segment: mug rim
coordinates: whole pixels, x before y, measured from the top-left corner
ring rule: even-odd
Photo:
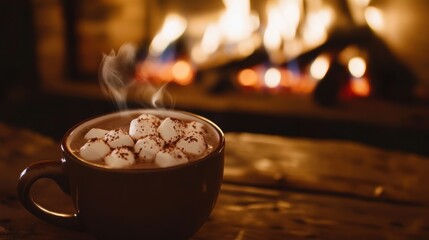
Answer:
[[[61,149],[63,156],[61,160],[64,164],[65,158],[70,159],[82,166],[98,170],[99,171],[104,171],[122,173],[151,172],[162,172],[178,170],[179,169],[192,167],[214,157],[214,156],[222,153],[224,149],[225,145],[225,137],[223,131],[215,123],[208,119],[200,115],[185,111],[179,110],[157,109],[129,109],[125,110],[101,114],[87,118],[77,123],[67,130],[65,134],[63,135],[61,143]],[[133,114],[140,113],[142,114],[149,111],[150,112],[174,112],[190,116],[196,118],[205,122],[211,126],[219,136],[219,141],[216,147],[210,153],[203,157],[189,162],[185,164],[181,164],[169,167],[149,168],[111,168],[99,165],[89,163],[81,159],[77,155],[73,154],[67,143],[69,137],[77,128],[83,124],[96,119],[104,117],[109,117],[114,115],[118,115],[122,113]]]

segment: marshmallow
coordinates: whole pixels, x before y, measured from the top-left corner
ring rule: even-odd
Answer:
[[[178,148],[185,153],[189,155],[198,156],[202,154],[206,151],[207,147],[207,144],[205,140],[203,135],[199,132],[190,132],[182,138],[176,143],[176,147]]]
[[[167,144],[172,143],[178,140],[183,136],[184,132],[184,123],[178,119],[168,117],[163,120],[158,128],[158,131],[161,137]]]
[[[192,132],[198,132],[202,134],[206,132],[204,124],[200,122],[192,121],[187,123],[186,123],[184,131],[186,135]]]
[[[107,130],[97,128],[93,128],[87,132],[84,137],[86,140],[99,138],[100,139],[104,137],[104,135],[109,131]]]
[[[107,166],[114,168],[121,168],[128,167],[134,164],[135,162],[134,154],[131,150],[126,147],[120,147],[122,148],[117,148],[115,149],[109,154],[104,158],[104,160]]]
[[[112,130],[105,134],[103,140],[106,141],[108,145],[112,148],[125,147],[125,146],[129,147],[133,147],[134,146],[134,142],[130,135],[123,130],[121,129],[114,129],[116,130]]]
[[[143,114],[141,115],[137,118],[142,119],[148,119],[152,121],[157,125],[161,124],[160,123],[160,119],[156,116],[151,114]]]
[[[160,151],[156,154],[155,158],[155,162],[158,166],[163,167],[169,167],[177,165],[186,163],[188,162],[188,158],[187,157],[183,152],[176,148],[168,148]]]
[[[86,160],[89,161],[97,161],[103,159],[106,155],[110,153],[111,150],[108,144],[102,140],[94,138],[90,140],[81,147],[79,152],[81,157]]]
[[[149,118],[151,117],[145,118],[140,118],[142,115],[138,118],[134,119],[130,122],[129,131],[131,137],[137,140],[145,137],[149,135],[157,134],[157,128],[159,125],[160,120],[154,116],[152,116],[156,118]]]
[[[165,143],[163,139],[162,139],[156,135],[149,135],[137,141],[134,147],[134,152],[138,155],[140,159],[150,162],[152,162],[155,157],[156,154],[163,148]]]

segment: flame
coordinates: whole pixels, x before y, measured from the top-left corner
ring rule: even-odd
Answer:
[[[371,0],[353,0],[355,3],[361,6],[368,6],[370,4]]]
[[[325,76],[330,66],[330,60],[328,56],[326,55],[320,55],[314,60],[310,67],[310,74],[314,79],[319,80],[323,79]]]
[[[361,57],[354,57],[350,59],[348,63],[348,67],[349,71],[353,77],[358,78],[362,77],[365,74],[366,70],[366,64],[365,60]]]
[[[263,41],[264,45],[267,50],[275,51],[279,49],[281,45],[282,41],[281,30],[281,24],[283,19],[282,15],[281,15],[277,5],[268,5],[267,7],[268,21],[266,29],[264,33]]]
[[[277,50],[280,48],[282,40],[288,41],[292,40],[296,37],[296,33],[300,20],[302,10],[302,6],[303,0],[282,0],[275,3],[269,3],[266,10],[268,16],[266,29],[264,33],[264,43],[265,47],[269,50]]]
[[[223,0],[225,7],[225,11],[222,15],[220,19],[218,24],[223,36],[227,42],[233,43],[237,43],[244,40],[248,39],[256,28],[259,27],[259,22],[257,17],[251,12],[250,1],[248,0]]]
[[[203,36],[201,43],[201,49],[207,54],[211,54],[213,53],[219,48],[221,41],[220,31],[218,25],[214,24],[210,24],[206,29]]]
[[[185,31],[187,26],[187,22],[184,18],[177,14],[170,13],[166,18],[162,27],[160,31],[153,39],[150,45],[149,52],[151,56],[157,57],[161,55],[168,46],[170,44],[179,38]]]
[[[279,6],[280,8],[283,16],[284,16],[281,22],[283,26],[282,30],[283,28],[282,34],[284,39],[287,40],[292,40],[295,38],[297,29],[300,22],[301,14],[302,12],[303,0],[281,0]]]
[[[210,56],[210,55],[215,53],[219,48],[221,44],[221,40],[222,38],[220,30],[218,25],[214,23],[210,23],[205,30],[202,38],[201,43],[195,45],[192,49],[190,55],[191,53],[191,59],[196,63],[202,63],[206,61]]]
[[[254,33],[259,27],[260,23],[258,15],[251,11],[250,0],[223,0],[225,8],[219,15],[219,17],[213,22],[207,24],[202,34],[201,41],[193,46],[190,53],[192,61],[197,64],[202,64],[210,60],[214,60],[223,58],[243,56],[247,56],[254,52],[257,47],[261,44],[260,36]]]
[[[327,35],[328,29],[332,21],[333,16],[333,12],[331,8],[326,7],[314,12],[309,12],[306,19],[306,23],[304,27],[303,36],[304,41],[309,45],[315,45],[319,44],[323,42],[327,39]]]
[[[376,31],[381,31],[384,27],[384,18],[383,14],[381,10],[375,7],[367,7],[364,12],[364,16],[366,21],[370,28]]]

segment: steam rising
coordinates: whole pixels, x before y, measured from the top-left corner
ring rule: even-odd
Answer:
[[[119,110],[125,110],[127,106],[126,104],[129,87],[135,83],[134,74],[134,69],[136,54],[137,51],[135,46],[131,44],[125,44],[120,47],[117,55],[113,49],[108,55],[104,55],[101,63],[100,72],[100,84],[102,89],[104,93],[111,97],[118,105]]]
[[[137,94],[136,99],[140,96],[142,105],[145,105],[144,102],[149,102],[145,107],[162,108],[168,103],[173,104],[173,99],[171,95],[166,92],[166,84],[160,87],[154,86],[147,81],[136,83],[135,72],[135,67],[138,61],[137,56],[138,49],[134,44],[126,43],[120,47],[117,53],[113,50],[108,54],[103,54],[103,58],[101,62],[99,76],[99,80],[102,91],[116,103],[120,111],[127,109],[127,99],[130,92],[133,91]],[[150,58],[143,61],[151,61]]]

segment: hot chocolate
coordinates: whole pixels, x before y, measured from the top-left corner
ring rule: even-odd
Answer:
[[[209,216],[215,204],[222,183],[225,145],[225,139],[221,129],[205,118],[184,112],[161,110],[137,110],[109,114],[82,122],[65,133],[61,145],[62,160],[45,161],[34,164],[28,167],[21,173],[18,185],[18,196],[25,208],[36,216],[50,223],[72,229],[83,230],[93,234],[99,239],[189,239],[204,223]],[[65,192],[70,195],[75,209],[74,213],[63,213],[55,212],[35,201],[33,196],[32,185],[42,178],[52,179]],[[190,143],[203,141],[194,135],[187,136],[187,132],[198,132],[204,128],[203,140],[206,145],[194,145]],[[155,122],[155,131],[150,127]],[[95,155],[94,148],[99,150]],[[92,146],[82,147],[87,144]]]
[[[72,152],[82,160],[91,164],[111,168],[158,168],[169,167],[196,161],[208,155],[219,143],[219,137],[215,129],[207,121],[184,112],[163,110],[137,110],[124,113],[114,113],[93,119],[75,129],[70,136],[67,143]]]

